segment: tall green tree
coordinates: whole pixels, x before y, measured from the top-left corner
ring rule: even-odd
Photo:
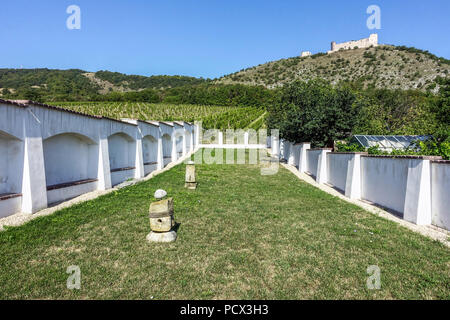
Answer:
[[[348,87],[342,86],[334,87],[322,80],[314,80],[307,82],[297,81],[283,88],[281,94],[279,101],[268,109],[269,114],[267,124],[270,129],[280,129],[280,137],[295,142],[310,142],[317,147],[332,147],[335,140],[343,139],[351,135],[353,126],[358,112],[352,107],[355,100],[355,95]]]

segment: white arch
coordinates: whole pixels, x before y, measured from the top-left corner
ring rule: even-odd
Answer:
[[[158,141],[154,136],[150,135],[147,135],[143,137],[142,141],[144,172],[145,176],[146,175],[157,169],[158,155]]]
[[[22,140],[3,131],[0,131],[0,217],[4,217],[21,211],[21,200],[24,160],[24,144]]]
[[[77,133],[62,133],[48,138],[43,141],[43,145],[46,181],[47,186],[52,186],[54,185],[88,179],[96,179],[98,171],[98,145],[89,138]]]
[[[97,186],[98,170],[98,159],[99,155],[98,144],[89,138],[78,133],[62,133],[49,137],[43,141],[44,164],[45,168],[45,176],[47,191],[48,203],[52,203],[66,200],[87,192],[95,190]]]
[[[111,174],[111,182],[113,186],[126,180],[134,177],[136,168],[136,141],[130,136],[122,132],[118,132],[108,137],[108,144],[109,158]]]
[[[192,147],[193,140],[192,133],[188,130],[186,130],[185,138],[186,140],[186,151],[188,152],[192,150],[193,150],[193,145]]]
[[[23,165],[23,154],[24,148],[22,140],[3,131],[0,131],[0,194],[12,194],[21,193]]]
[[[176,145],[177,157],[178,158],[180,158],[183,154],[183,145],[185,137],[183,133],[182,135],[181,133],[179,134],[175,134]]]
[[[162,138],[163,156],[163,162],[164,166],[171,162],[172,158],[172,139],[170,135],[166,133],[167,134],[163,134]]]

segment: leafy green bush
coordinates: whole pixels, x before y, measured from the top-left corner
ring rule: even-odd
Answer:
[[[356,111],[352,106],[355,99],[354,95],[348,87],[334,87],[327,83],[321,80],[313,80],[308,82],[297,81],[287,86],[283,87],[279,100],[273,105],[268,107],[269,116],[267,121],[269,129],[275,128],[280,130],[280,137],[295,142],[309,141],[316,147],[333,146],[335,140],[343,139],[349,136],[356,119]]]
[[[367,150],[362,146],[356,143],[352,143],[348,144],[340,142],[336,142],[336,150],[334,151],[341,152],[363,152]]]
[[[412,143],[411,147],[404,149],[393,150],[390,152],[381,150],[378,145],[373,147],[365,148],[357,143],[345,144],[340,142],[336,143],[336,151],[341,152],[367,152],[372,155],[416,155],[439,156],[446,160],[450,160],[450,139],[445,140],[441,142],[434,138],[424,141],[417,141]]]

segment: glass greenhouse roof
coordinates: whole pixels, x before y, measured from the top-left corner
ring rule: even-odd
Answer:
[[[351,140],[351,142],[356,142],[366,148],[372,147],[378,145],[380,149],[405,149],[409,147],[414,141],[420,140],[422,141],[427,140],[432,136],[426,135],[392,135],[388,136],[384,135],[354,135]]]

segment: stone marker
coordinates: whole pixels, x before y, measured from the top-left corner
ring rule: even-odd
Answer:
[[[185,187],[189,189],[196,189],[197,185],[196,180],[195,166],[193,161],[189,161],[186,165],[186,166]]]
[[[154,195],[156,199],[161,199],[150,204],[149,213],[150,227],[152,231],[147,235],[147,240],[153,242],[172,242],[176,240],[177,236],[176,232],[172,229],[175,225],[174,217],[173,200],[172,198],[162,199],[167,195],[166,191],[160,189],[156,191]]]
[[[148,242],[173,242],[175,241],[177,237],[177,233],[174,231],[166,232],[162,233],[154,232],[153,231],[149,233],[146,238]]]
[[[167,192],[165,190],[159,189],[155,191],[154,196],[156,199],[160,199],[164,198],[167,194]]]
[[[152,231],[159,232],[169,232],[174,225],[173,208],[173,198],[169,198],[165,199],[151,203],[149,211],[150,225]]]

